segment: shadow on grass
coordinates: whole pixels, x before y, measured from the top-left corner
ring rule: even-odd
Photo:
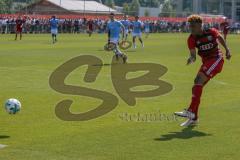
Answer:
[[[0,135],[0,139],[3,139],[10,138],[10,136],[2,135]]]
[[[178,132],[170,132],[167,134],[161,136],[163,137],[153,139],[156,141],[168,141],[174,139],[190,139],[196,137],[200,137],[211,136],[213,135],[202,132],[194,130],[193,130],[195,126],[191,126],[191,127],[184,128],[182,131]]]

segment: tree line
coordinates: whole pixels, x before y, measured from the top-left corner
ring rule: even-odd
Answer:
[[[133,15],[138,15],[139,13],[139,8],[141,7],[145,7],[162,8],[162,13],[158,16],[166,16],[164,17],[174,16],[174,14],[172,14],[176,12],[176,5],[174,0],[103,0],[103,3],[108,6],[112,8],[115,8],[115,6],[122,6],[123,8],[123,12],[124,14]],[[147,16],[149,15],[148,10],[145,11],[145,16]]]
[[[176,12],[176,7],[175,0],[97,0],[95,1],[101,2],[106,5],[112,8],[115,8],[115,6],[119,6],[123,7],[123,11],[121,11],[125,14],[132,15],[134,16],[139,14],[139,8],[142,7],[149,7],[160,8],[160,5],[162,9],[162,13],[158,16],[166,16],[164,17],[174,16],[175,10]],[[0,14],[3,13],[12,13],[16,12],[20,10],[27,4],[35,3],[36,2],[40,0],[0,0]],[[145,16],[147,16],[149,15],[148,10],[145,11]],[[23,3],[17,3],[17,5],[14,5],[13,6],[14,2],[25,2]]]
[[[0,0],[0,14],[5,13],[13,13],[20,10],[21,9],[27,4],[35,3],[35,2],[39,0]],[[24,2],[22,3],[17,3],[16,5],[12,5],[15,3],[13,2]]]

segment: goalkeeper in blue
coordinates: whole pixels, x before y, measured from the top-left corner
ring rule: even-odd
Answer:
[[[123,53],[122,53],[119,48],[119,44],[120,34],[122,30],[122,39],[124,39],[125,32],[125,28],[123,24],[120,22],[116,20],[115,19],[115,15],[114,13],[110,13],[109,17],[110,19],[107,25],[108,41],[109,46],[111,44],[115,45],[113,51],[115,54],[117,61],[119,58],[123,58],[122,59],[125,64],[127,61],[127,56]]]

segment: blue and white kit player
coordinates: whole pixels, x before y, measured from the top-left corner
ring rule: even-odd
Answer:
[[[144,30],[146,37],[147,38],[148,38],[150,31],[150,24],[148,20],[144,22]]]
[[[125,33],[124,40],[127,41],[129,31],[131,24],[132,23],[128,20],[128,16],[126,15],[125,14],[122,21],[121,19],[121,23],[124,25],[125,29]]]
[[[143,23],[139,20],[139,16],[135,16],[135,21],[132,22],[133,32],[132,31],[133,41],[133,47],[136,48],[136,37],[138,37],[138,38],[141,43],[142,47],[144,47],[144,44],[142,38],[142,33]]]
[[[58,27],[58,18],[57,20],[55,16],[52,16],[51,21],[50,19],[51,32],[53,43],[53,44],[57,42]]]
[[[119,46],[119,42],[121,30],[122,32],[122,38],[124,38],[125,33],[125,29],[123,24],[120,22],[116,20],[115,21],[114,15],[115,17],[114,13],[110,13],[110,17],[109,15],[110,20],[107,25],[108,41],[108,43],[114,43],[116,46],[114,50],[113,51],[115,54],[117,61],[120,58],[122,58],[124,63],[126,63],[127,59],[127,57],[124,53],[123,54],[120,50],[118,46]]]

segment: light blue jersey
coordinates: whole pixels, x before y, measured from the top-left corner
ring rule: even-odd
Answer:
[[[144,25],[144,29],[145,29],[149,30],[150,28],[150,24],[147,22],[145,22]]]
[[[110,38],[119,39],[120,37],[121,29],[124,28],[123,24],[120,22],[115,20],[113,21],[109,21],[107,25],[107,29],[108,33],[110,30]]]
[[[50,22],[51,29],[54,30],[58,29],[58,19],[51,19]]]
[[[145,22],[144,25],[144,29],[145,33],[150,33],[150,23],[149,22]]]
[[[122,20],[121,22],[124,26],[126,30],[128,30],[131,24],[129,20]]]
[[[140,32],[141,34],[142,25],[143,25],[141,21],[137,20],[139,21],[136,21],[132,22],[133,29],[133,33],[139,34]]]

